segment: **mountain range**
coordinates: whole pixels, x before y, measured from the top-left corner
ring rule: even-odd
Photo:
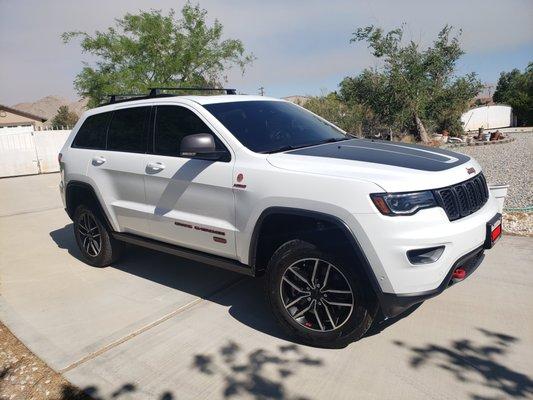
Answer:
[[[34,102],[25,102],[16,104],[10,107],[23,111],[46,118],[49,120],[57,114],[58,108],[65,105],[79,116],[86,110],[87,103],[87,99],[80,99],[76,101],[72,101],[66,98],[59,96],[51,95],[42,98]]]

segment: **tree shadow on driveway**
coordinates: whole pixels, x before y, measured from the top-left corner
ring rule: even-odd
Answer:
[[[136,393],[139,395],[138,390],[136,385],[132,383],[123,384],[115,390],[108,396],[101,393],[98,387],[93,385],[82,388],[81,389],[69,384],[63,386],[59,398],[56,400],[91,400],[126,399],[131,398],[131,395]],[[149,397],[155,400],[177,400],[177,398],[171,391],[166,391],[158,395],[151,395]],[[142,396],[146,398],[149,396]]]
[[[216,378],[222,382],[219,394],[210,393],[216,398],[251,398],[259,400],[307,400],[307,397],[289,394],[287,381],[306,369],[324,367],[323,359],[309,356],[303,348],[294,344],[280,345],[274,349],[268,350],[261,348],[246,350],[233,341],[229,341],[214,352],[209,354],[195,354],[191,360],[190,369],[209,378]],[[71,385],[64,385],[59,400],[84,400],[125,399],[131,396],[157,399],[162,400],[176,400],[181,398],[179,394],[168,390],[158,394],[144,392],[134,383],[124,383],[108,395],[101,392],[98,386],[92,385],[80,389]],[[205,395],[205,389],[199,388],[199,391]]]
[[[515,337],[481,328],[477,328],[485,340],[483,344],[478,344],[472,339],[466,339],[455,340],[447,345],[428,344],[422,347],[412,346],[400,341],[393,342],[398,346],[407,349],[412,353],[409,363],[412,368],[416,370],[426,367],[437,367],[452,374],[455,379],[463,383],[480,384],[495,391],[498,395],[493,399],[502,398],[530,398],[533,394],[533,382],[529,376],[503,364],[501,359],[507,355],[512,345],[517,343],[519,339]],[[471,393],[471,398],[475,400],[490,399],[493,398]]]
[[[235,342],[230,341],[219,349],[218,353],[206,355],[202,354],[195,355],[192,364],[192,368],[205,375],[214,376],[218,375],[223,380],[222,397],[227,398],[235,396],[250,395],[256,399],[304,399],[304,397],[292,397],[288,394],[283,381],[297,373],[300,368],[307,367],[320,367],[324,365],[323,360],[307,356],[302,348],[294,344],[278,346],[277,350],[273,352],[258,348],[247,353]],[[270,374],[266,371],[270,369]]]

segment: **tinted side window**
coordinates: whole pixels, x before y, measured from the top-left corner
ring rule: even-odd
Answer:
[[[146,149],[145,129],[146,119],[149,107],[137,107],[118,110],[114,111],[108,132],[107,145],[107,149],[116,151],[144,153]]]
[[[90,116],[84,121],[77,134],[71,147],[79,148],[96,149],[105,149],[106,145],[106,133],[111,114],[108,112]]]
[[[158,106],[156,113],[154,144],[154,150],[155,154],[170,156],[178,156],[180,143],[183,137],[191,134],[206,133],[213,133],[200,118],[189,109],[177,106]],[[219,139],[214,135],[218,150],[220,150],[224,148]]]

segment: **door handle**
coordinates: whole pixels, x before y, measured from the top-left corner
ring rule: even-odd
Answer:
[[[147,169],[157,173],[165,169],[165,165],[160,162],[151,162],[147,164]]]
[[[92,164],[96,166],[102,165],[102,164],[106,162],[106,160],[105,158],[101,156],[97,156],[92,159]]]

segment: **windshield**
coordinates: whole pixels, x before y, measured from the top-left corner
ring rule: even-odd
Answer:
[[[279,101],[244,101],[203,105],[214,116],[245,146],[254,152],[267,153],[282,151],[329,142],[346,139],[345,134],[337,128],[292,103]]]

